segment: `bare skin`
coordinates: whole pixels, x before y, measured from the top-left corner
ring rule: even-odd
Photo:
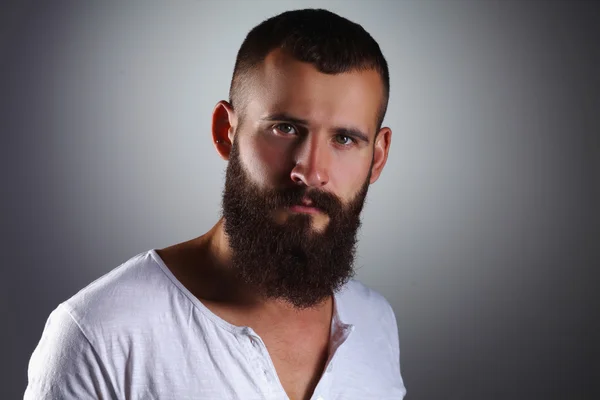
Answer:
[[[378,179],[386,162],[391,141],[391,130],[385,127],[376,132],[376,122],[382,96],[381,79],[376,71],[355,71],[334,75],[322,74],[310,64],[299,62],[277,49],[268,55],[256,74],[241,127],[240,117],[230,104],[224,101],[219,102],[213,111],[212,134],[216,150],[223,159],[228,160],[234,137],[239,134],[240,160],[249,177],[261,187],[297,184],[334,193],[344,202],[349,202],[360,189],[371,168],[370,184]],[[313,308],[298,310],[283,300],[262,298],[256,289],[237,280],[231,268],[231,251],[221,220],[209,232],[197,238],[159,250],[158,254],[178,279],[212,312],[233,325],[250,327],[263,339],[284,390],[292,400],[309,400],[322,374],[327,360],[333,305],[331,295]],[[313,231],[322,231],[329,221],[329,217],[306,204],[305,208],[276,210],[273,215],[265,215],[282,224],[292,212],[310,213]]]

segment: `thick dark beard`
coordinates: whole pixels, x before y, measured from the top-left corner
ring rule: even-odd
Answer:
[[[265,298],[285,300],[296,308],[303,309],[315,306],[342,287],[354,274],[353,265],[356,251],[357,233],[361,225],[360,216],[368,190],[370,174],[359,192],[350,203],[344,206],[336,196],[324,191],[308,190],[306,186],[291,185],[285,188],[264,190],[250,181],[240,161],[238,145],[234,141],[228,165],[222,203],[225,230],[232,252],[232,266],[243,282],[256,288]],[[293,214],[281,225],[273,219],[273,211],[288,206],[300,204],[305,195],[313,201],[314,206],[319,208],[331,218],[323,232],[316,232],[311,226],[311,216],[304,214]]]

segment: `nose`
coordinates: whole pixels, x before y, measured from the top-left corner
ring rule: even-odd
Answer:
[[[296,156],[296,163],[291,172],[291,178],[293,182],[299,185],[304,185],[310,187],[321,187],[325,185],[329,182],[329,156],[326,143],[320,143],[316,135],[308,135],[299,145]]]

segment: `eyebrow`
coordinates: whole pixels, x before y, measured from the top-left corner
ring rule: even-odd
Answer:
[[[364,142],[368,144],[370,143],[369,136],[365,133],[358,129],[349,127],[336,127],[332,130],[338,135],[346,136],[354,138]],[[307,120],[294,117],[286,113],[276,113],[274,114],[270,114],[260,119],[263,121],[284,121],[300,125],[307,126],[310,124]]]

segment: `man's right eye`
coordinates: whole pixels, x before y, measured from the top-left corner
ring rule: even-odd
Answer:
[[[281,123],[274,126],[274,128],[278,130],[280,132],[287,135],[294,135],[298,133],[293,125],[286,123]]]

